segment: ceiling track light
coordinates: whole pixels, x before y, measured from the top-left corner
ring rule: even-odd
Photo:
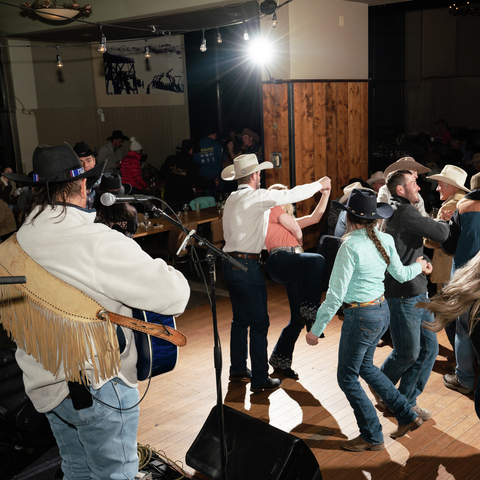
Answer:
[[[205,35],[205,30],[202,30],[202,39],[200,49],[201,52],[205,52],[207,49]]]
[[[272,27],[274,28],[276,27],[278,22],[277,18],[276,11],[275,11],[272,16]]]
[[[57,50],[56,59],[56,66],[59,68],[63,67],[63,63],[60,55],[59,54],[59,46],[55,46],[56,50]]]
[[[221,44],[222,43],[222,39],[219,28],[217,28],[217,40],[216,40],[218,44]]]
[[[99,26],[101,33],[102,34],[100,43],[98,49],[99,52],[104,53],[107,51],[106,40],[106,38],[104,34],[103,33],[102,25],[99,25]]]
[[[245,23],[244,21],[244,33],[243,37],[245,41],[248,41],[249,40],[249,36],[246,24]]]

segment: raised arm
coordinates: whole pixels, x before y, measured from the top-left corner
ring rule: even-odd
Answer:
[[[331,188],[329,187],[322,190],[322,195],[320,200],[314,210],[311,214],[297,219],[297,222],[301,229],[319,222],[326,210],[330,196]]]

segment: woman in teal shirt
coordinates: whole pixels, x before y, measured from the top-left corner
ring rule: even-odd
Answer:
[[[385,203],[377,203],[375,193],[367,190],[354,189],[346,206],[333,200],[332,207],[347,210],[347,231],[335,261],[325,301],[318,310],[315,323],[306,338],[308,344],[317,345],[319,337],[344,301],[344,317],[339,347],[337,377],[339,385],[352,406],[361,433],[357,438],[341,443],[342,448],[349,451],[382,450],[384,446],[382,428],[373,405],[362,388],[358,376],[362,377],[374,391],[378,393],[395,416],[399,424],[398,429],[390,435],[395,439],[418,427],[424,422],[411,409],[405,397],[401,395],[392,383],[373,363],[374,351],[379,340],[389,325],[390,313],[384,295],[384,278],[386,269],[399,283],[410,280],[426,269],[426,261],[420,257],[410,266],[403,265],[396,251],[393,238],[377,229],[377,222],[393,215],[392,207]]]

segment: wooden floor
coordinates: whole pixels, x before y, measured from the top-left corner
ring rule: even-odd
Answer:
[[[222,298],[217,303],[219,327],[223,352],[222,386],[225,404],[271,424],[304,440],[313,452],[319,463],[323,479],[457,479],[480,479],[480,423],[474,411],[473,395],[466,396],[446,388],[441,380],[447,365],[445,357],[450,352],[445,334],[439,334],[440,353],[428,383],[418,403],[433,412],[433,419],[424,423],[421,428],[396,441],[387,435],[396,429],[394,417],[377,411],[384,430],[386,450],[378,452],[349,453],[340,449],[340,441],[358,436],[358,430],[353,412],[336,381],[337,356],[341,322],[336,316],[325,330],[326,337],[315,347],[307,346],[303,333],[297,342],[293,366],[300,376],[300,381],[284,380],[282,388],[272,393],[251,394],[248,382],[228,383],[229,353],[229,333],[231,317],[231,305],[228,298]],[[215,378],[213,359],[213,338],[211,314],[208,306],[202,306],[188,311],[177,319],[177,327],[188,336],[188,344],[180,350],[179,363],[174,371],[153,379],[146,399],[142,402],[138,441],[165,452],[170,459],[184,462],[186,452],[199,432],[216,401]],[[269,354],[273,348],[281,330],[289,320],[288,301],[283,287],[273,284],[269,287],[268,305],[271,325],[269,332]],[[392,350],[389,346],[376,349],[375,363],[379,366]],[[204,478],[184,464],[185,470],[192,476]],[[143,381],[140,390],[146,389]]]

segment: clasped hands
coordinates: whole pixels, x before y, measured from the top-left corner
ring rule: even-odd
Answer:
[[[330,193],[331,189],[331,180],[329,177],[325,176],[318,181],[322,184],[322,188],[320,191],[320,193],[325,194]]]

